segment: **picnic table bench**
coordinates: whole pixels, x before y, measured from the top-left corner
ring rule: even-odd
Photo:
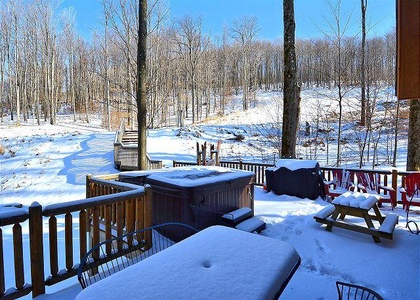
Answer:
[[[326,230],[331,231],[334,226],[370,235],[377,244],[381,242],[380,238],[393,239],[393,232],[398,221],[398,215],[391,213],[384,217],[381,213],[377,204],[379,200],[379,196],[366,193],[352,192],[349,191],[336,198],[332,201],[332,205],[328,205],[314,216],[315,220],[320,223],[326,224]],[[356,223],[344,220],[347,215],[350,216],[359,217],[364,219],[367,227],[356,224]],[[380,226],[377,230],[372,221],[378,221]]]

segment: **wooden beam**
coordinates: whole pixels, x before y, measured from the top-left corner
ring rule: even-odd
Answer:
[[[397,97],[399,100],[408,99],[420,99],[420,0],[397,0],[397,80],[396,85],[397,93]]]

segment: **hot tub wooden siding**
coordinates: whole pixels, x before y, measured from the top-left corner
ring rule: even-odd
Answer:
[[[197,228],[197,223],[190,204],[201,204],[213,208],[215,212],[219,212],[226,213],[242,207],[248,207],[254,210],[254,180],[255,176],[250,172],[238,172],[238,178],[231,180],[217,180],[217,175],[214,182],[210,184],[187,187],[170,184],[159,180],[150,179],[146,176],[133,177],[127,178],[119,178],[123,181],[142,185],[147,184],[151,185],[152,189],[153,200],[152,205],[153,225],[169,222],[181,222]]]

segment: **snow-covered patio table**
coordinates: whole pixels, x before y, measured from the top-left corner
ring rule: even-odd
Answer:
[[[378,195],[372,194],[348,191],[333,200],[332,204],[319,211],[314,217],[317,222],[327,224],[326,230],[331,231],[334,226],[354,231],[371,235],[373,239],[376,243],[380,243],[380,237],[389,239],[393,239],[393,233],[395,226],[398,222],[398,216],[394,214],[388,214],[385,218],[381,213],[378,207],[377,203],[380,199]],[[347,215],[362,218],[365,220],[367,227],[361,226],[349,221],[345,222],[344,219]],[[377,230],[373,223],[374,220],[379,222],[380,226]],[[373,209],[373,214],[369,213]],[[340,216],[339,220],[336,219]]]
[[[96,299],[197,299],[276,299],[282,292],[300,264],[300,256],[290,244],[274,239],[222,226],[212,226],[158,253],[143,261],[110,276],[84,289],[76,298],[77,300]]]

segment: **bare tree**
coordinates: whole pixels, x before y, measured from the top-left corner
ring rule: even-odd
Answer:
[[[365,92],[366,87],[365,64],[365,59],[366,37],[366,13],[368,1],[366,0],[361,0],[361,21],[362,31],[361,50],[360,71],[361,77],[360,75],[361,95],[361,108],[360,123],[363,127],[366,123],[366,90]]]
[[[148,168],[147,163],[147,148],[146,138],[147,130],[146,126],[147,118],[147,89],[146,85],[147,79],[146,56],[147,58],[147,0],[139,0],[139,21],[138,36],[137,59],[137,99],[136,97],[138,111],[137,115],[138,131],[138,170],[145,170]]]
[[[300,91],[297,82],[297,72],[295,46],[295,30],[294,7],[294,0],[283,0],[284,24],[284,85],[283,89],[284,99],[283,115],[282,138],[282,145],[281,156],[284,158],[296,158],[296,151],[297,133],[299,121]]]
[[[252,46],[254,42],[259,31],[258,22],[257,18],[253,16],[245,16],[237,20],[234,20],[231,29],[231,35],[234,40],[240,45],[242,57],[241,58],[241,81],[243,92],[243,110],[247,110],[249,105],[248,106],[249,99],[248,99],[250,68],[250,58]]]
[[[66,83],[67,91],[67,100],[69,97],[70,101],[72,106],[73,120],[76,121],[76,109],[75,86],[74,66],[75,60],[75,41],[76,37],[75,30],[75,11],[72,9],[67,9],[63,14],[63,40],[62,40],[65,51],[65,55],[67,56],[66,65],[67,63],[66,74],[67,78]]]
[[[410,113],[409,126],[408,139],[407,162],[407,171],[420,171],[420,140],[419,136],[420,128],[420,99],[410,100]]]
[[[178,55],[183,59],[183,63],[187,76],[191,93],[191,99],[192,121],[193,123],[198,120],[199,104],[197,92],[197,71],[199,64],[204,52],[208,45],[208,39],[205,39],[202,34],[202,22],[201,18],[185,17],[177,22],[176,31],[174,35],[178,48]],[[188,109],[186,109],[187,114]]]
[[[326,20],[331,31],[330,35],[324,31],[324,33],[331,43],[334,57],[331,58],[333,61],[330,80],[333,81],[337,90],[337,95],[336,99],[338,103],[338,121],[337,144],[337,150],[336,165],[340,167],[341,161],[341,142],[343,115],[343,100],[345,96],[352,88],[348,86],[348,82],[345,81],[347,72],[350,64],[354,62],[355,52],[345,47],[346,33],[349,28],[351,13],[343,22],[341,11],[341,0],[338,0],[335,6],[328,0],[328,5],[332,15],[332,21]],[[350,59],[345,57],[350,56]]]
[[[107,127],[110,132],[111,130],[111,114],[110,83],[109,68],[110,70],[109,63],[109,35],[108,37],[109,23],[111,18],[109,12],[106,8],[106,0],[103,0],[102,4],[104,11],[104,50],[104,79],[105,92],[104,94],[106,110],[107,120]]]

